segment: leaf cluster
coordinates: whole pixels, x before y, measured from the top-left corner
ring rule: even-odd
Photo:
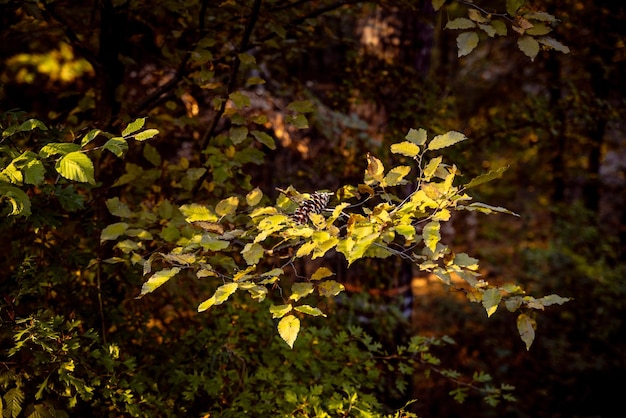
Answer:
[[[217,285],[212,295],[196,308],[199,313],[226,302],[237,291],[246,292],[254,301],[263,302],[269,294],[274,302],[269,309],[280,336],[292,349],[301,329],[301,317],[327,316],[320,307],[325,298],[334,297],[345,290],[344,285],[331,278],[334,274],[328,267],[321,267],[307,278],[298,274],[294,262],[302,258],[316,260],[331,252],[342,254],[348,267],[359,259],[395,257],[409,261],[421,271],[430,273],[466,294],[470,301],[481,303],[490,317],[502,302],[512,312],[519,311],[518,331],[529,350],[534,338],[535,322],[530,313],[555,303],[561,304],[569,300],[555,295],[538,299],[529,296],[517,285],[494,286],[480,278],[478,260],[464,253],[455,253],[441,241],[441,224],[450,220],[453,211],[476,211],[484,213],[512,213],[506,209],[472,201],[466,191],[500,176],[505,169],[497,169],[474,178],[465,183],[457,181],[461,174],[456,166],[443,163],[443,156],[432,154],[467,139],[463,134],[454,131],[428,138],[425,129],[409,130],[404,141],[391,145],[391,152],[405,157],[416,166],[400,165],[386,170],[382,161],[372,155],[368,155],[362,184],[343,186],[335,193],[337,204],[325,214],[309,213],[309,223],[298,223],[289,215],[310,196],[290,187],[281,194],[273,206],[261,206],[266,199],[260,189],[255,188],[243,196],[231,196],[211,205],[193,203],[176,207],[166,200],[148,211],[133,213],[117,199],[110,199],[107,204],[111,213],[126,220],[108,226],[102,231],[101,241],[118,241],[114,246],[127,255],[132,263],[142,265],[146,279],[139,297],[152,293],[175,276],[191,272],[200,280],[210,280]],[[145,244],[150,241],[162,241],[158,251],[151,251]],[[124,258],[114,258],[105,262],[121,262]],[[463,285],[454,284],[454,278],[461,278]],[[407,190],[408,185],[412,190],[406,195],[397,194]]]

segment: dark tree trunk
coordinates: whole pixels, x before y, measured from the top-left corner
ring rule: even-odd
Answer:
[[[96,78],[96,107],[95,112],[96,120],[105,128],[111,126],[122,107],[116,97],[116,91],[123,81],[124,77],[124,67],[119,60],[119,54],[125,40],[124,35],[126,28],[125,22],[117,15],[111,0],[101,0],[100,19],[99,50],[97,55]]]
[[[552,152],[550,164],[552,169],[553,179],[552,201],[556,206],[564,202],[565,179],[565,163],[566,137],[565,126],[567,126],[566,117],[561,101],[562,97],[561,72],[561,64],[559,58],[556,54],[551,54],[547,60],[546,69],[548,70],[549,94],[550,108],[553,109],[554,117],[550,122],[551,150]]]

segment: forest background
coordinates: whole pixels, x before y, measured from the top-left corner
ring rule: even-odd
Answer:
[[[625,5],[612,1],[292,1],[30,1],[0,0],[0,180],[2,220],[0,224],[0,404],[3,416],[307,416],[395,416],[610,417],[620,410],[625,357],[626,236]],[[208,234],[223,234],[240,218],[230,217],[234,207],[278,202],[322,189],[333,193],[328,209],[337,206],[338,192],[385,197],[363,183],[363,173],[373,175],[378,160],[388,168],[405,160],[389,146],[410,138],[421,127],[431,136],[460,131],[469,139],[442,150],[448,164],[437,168],[458,170],[465,182],[488,171],[490,181],[471,189],[471,196],[505,213],[455,212],[440,230],[440,241],[479,260],[481,278],[509,289],[517,285],[535,297],[555,294],[572,299],[561,305],[535,307],[536,336],[529,350],[524,328],[507,309],[471,303],[472,292],[395,257],[357,259],[347,269],[341,254],[293,263],[293,271],[310,277],[329,266],[342,294],[296,312],[303,321],[295,343],[277,327],[276,300],[259,293],[220,294],[209,312],[197,312],[198,305],[216,292],[215,276],[185,273],[194,261],[166,248],[191,232],[173,221],[201,203],[223,216],[202,225]],[[243,250],[244,261],[275,262],[267,251],[252,255],[252,244]],[[284,282],[266,278],[267,289],[290,289]],[[145,287],[153,264],[159,284]]]

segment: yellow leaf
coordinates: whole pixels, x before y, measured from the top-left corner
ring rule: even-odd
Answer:
[[[392,144],[390,149],[392,153],[404,155],[411,158],[419,155],[420,151],[419,146],[413,143],[408,141],[404,141],[396,144]]]
[[[303,244],[297,251],[295,256],[298,258],[303,257],[309,254],[317,246],[317,242],[311,241]]]
[[[311,305],[302,305],[294,308],[296,311],[304,313],[313,316],[322,316],[326,317],[327,315],[322,312],[319,308],[310,306]]]
[[[423,229],[423,238],[426,246],[433,252],[435,252],[437,244],[441,240],[440,231],[440,222],[432,221],[425,225]]]
[[[313,292],[313,284],[306,282],[304,283],[294,283],[291,288],[291,292],[290,299],[297,301]]]
[[[365,183],[370,184],[379,182],[383,180],[384,167],[381,161],[375,157],[368,153],[367,155],[368,165],[365,174]]]
[[[318,287],[318,293],[322,296],[330,297],[337,295],[345,289],[344,285],[334,280],[328,280],[321,283]]]
[[[225,216],[230,214],[234,212],[238,206],[239,202],[238,198],[234,196],[221,200],[216,206],[215,209],[216,213],[220,216]]]
[[[292,348],[300,329],[300,320],[292,315],[287,315],[280,320],[278,324],[278,330],[279,334],[284,341]]]
[[[154,274],[143,284],[140,296],[139,297],[151,292],[165,283],[175,275],[181,271],[181,268],[175,267],[170,269],[166,269],[159,271]]]
[[[333,275],[334,273],[329,269],[325,267],[320,267],[313,273],[310,279],[311,280],[313,281],[322,279]]]
[[[277,319],[277,318],[281,318],[292,310],[292,308],[293,308],[291,304],[287,304],[285,305],[271,305],[269,309],[270,313],[272,314],[272,318]]]
[[[257,187],[246,195],[246,202],[250,207],[255,206],[259,203],[263,196],[263,192]]]

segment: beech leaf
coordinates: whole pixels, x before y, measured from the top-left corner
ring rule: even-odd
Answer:
[[[143,118],[139,118],[128,124],[124,130],[123,129],[122,136],[126,137],[138,131],[144,126],[146,118],[145,117]]]
[[[280,320],[278,324],[278,330],[279,334],[284,341],[292,348],[300,329],[300,320],[296,317],[292,315],[287,315]]]
[[[179,273],[181,269],[177,267],[174,267],[170,269],[165,269],[157,272],[150,277],[143,285],[140,294],[138,298],[140,298],[146,294],[152,292],[159,287],[165,283],[174,276]]]
[[[482,303],[487,313],[488,317],[489,317],[495,313],[497,309],[502,297],[500,291],[495,288],[490,288],[485,291],[483,295]]]
[[[408,141],[397,143],[391,145],[391,151],[392,153],[404,155],[411,158],[419,155],[420,150],[419,146],[413,143]]]
[[[94,168],[92,161],[83,153],[79,151],[74,151],[65,155],[56,163],[55,168],[60,175],[69,180],[87,183],[95,185]]]
[[[311,305],[302,305],[294,308],[296,311],[304,313],[308,315],[315,316],[321,316],[326,317],[327,315],[322,312],[319,308],[310,306]]]
[[[466,56],[474,50],[478,46],[479,40],[477,33],[473,31],[468,31],[470,32],[465,32],[458,35],[456,40],[458,49],[458,57]]]
[[[464,134],[456,131],[450,131],[444,134],[435,136],[432,141],[428,145],[428,150],[436,150],[451,146],[462,141],[466,140],[467,138]]]
[[[528,36],[523,36],[518,39],[517,43],[520,50],[533,61],[536,57],[539,51],[540,47],[538,42],[535,38]]]
[[[522,313],[517,318],[517,328],[520,336],[522,340],[525,344],[528,351],[533,343],[535,337],[536,321],[527,315]]]

